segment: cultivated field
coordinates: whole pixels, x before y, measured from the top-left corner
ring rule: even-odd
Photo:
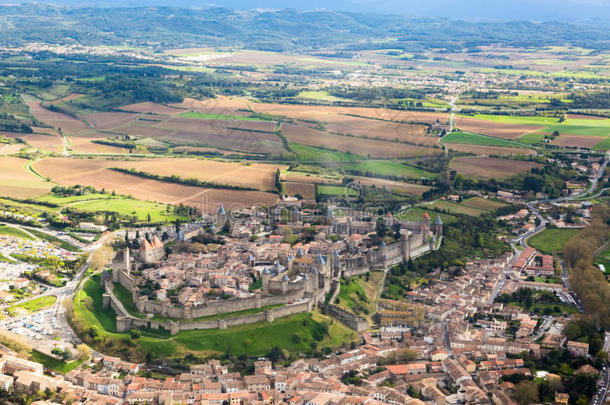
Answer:
[[[574,148],[583,147],[591,149],[596,145],[606,139],[602,137],[579,135],[559,135],[551,144],[563,147]]]
[[[495,155],[500,156],[523,155],[530,155],[535,154],[535,150],[524,148],[512,148],[493,146],[474,145],[470,144],[452,143],[448,143],[444,145],[449,149],[459,152],[470,153],[482,156],[486,156]]]
[[[504,139],[517,139],[529,132],[535,132],[544,127],[541,126],[529,125],[524,125],[502,122],[497,122],[474,118],[469,117],[455,116],[455,126],[460,129],[470,132],[492,136]]]
[[[51,111],[43,107],[39,101],[32,100],[27,102],[31,112],[37,119],[44,123],[57,129],[61,129],[62,132],[68,135],[77,135],[91,131],[91,129],[83,122],[65,114]]]
[[[14,139],[21,139],[32,147],[40,151],[59,152],[63,149],[63,140],[57,135],[35,133],[31,134],[7,132],[0,132],[0,137],[4,137]],[[12,145],[6,145],[0,144],[0,153],[6,154],[19,152],[17,151],[26,146],[20,143],[17,143]]]
[[[310,183],[292,182],[284,182],[284,191],[287,195],[292,196],[299,195],[306,199],[315,199],[315,188],[314,184]]]
[[[212,114],[225,115],[249,115],[250,113],[237,110],[245,110],[249,109],[250,102],[245,98],[218,96],[216,98],[203,100],[204,101],[197,100],[190,98],[185,98],[182,103],[171,104],[172,107],[185,110]]]
[[[183,109],[170,107],[164,105],[151,102],[142,102],[144,103],[131,104],[119,108],[125,111],[134,112],[148,114],[171,115],[180,113],[185,111]]]
[[[100,112],[102,113],[89,114],[83,117],[88,122],[95,128],[99,130],[108,130],[117,127],[125,125],[137,119],[138,115],[136,114],[125,113],[115,112]]]
[[[52,187],[52,184],[39,178],[27,170],[26,164],[30,161],[15,157],[4,157],[0,159],[0,195],[8,197],[23,199],[36,197],[48,193]]]
[[[283,124],[281,127],[282,134],[291,142],[303,144],[311,146],[324,147],[337,150],[343,152],[347,152],[367,157],[379,158],[392,157],[410,157],[420,155],[428,155],[441,153],[440,149],[418,146],[402,143],[382,141],[382,140],[360,138],[331,134],[320,131],[301,125]]]
[[[421,185],[389,180],[372,178],[364,177],[355,177],[355,182],[365,186],[374,186],[378,188],[383,188],[395,191],[401,193],[405,193],[420,196],[425,192],[429,190],[431,187]]]
[[[277,201],[277,195],[259,191],[228,190],[215,188],[206,188],[165,182],[143,178],[110,170],[109,167],[136,168],[143,171],[150,171],[165,175],[190,173],[190,177],[196,177],[196,173],[201,173],[202,177],[210,182],[227,183],[234,182],[238,185],[253,187],[258,185],[268,190],[273,188],[269,173],[275,173],[275,166],[261,164],[249,166],[219,162],[188,159],[181,163],[179,159],[139,160],[127,161],[91,159],[49,158],[35,163],[36,170],[42,174],[51,177],[55,183],[66,185],[90,185],[99,190],[115,191],[122,195],[131,195],[137,199],[156,201],[163,203],[177,204],[181,203],[200,207],[203,201],[205,211],[211,211],[221,203],[227,206],[241,203],[247,206],[255,204],[270,204]]]
[[[508,178],[519,173],[528,171],[534,167],[540,167],[541,165],[533,162],[487,157],[460,157],[452,160],[450,164],[450,168],[457,171],[460,174],[467,177],[482,178],[491,179],[489,178],[502,179]]]

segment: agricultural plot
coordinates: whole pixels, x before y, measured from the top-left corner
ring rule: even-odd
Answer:
[[[367,157],[376,158],[394,157],[393,158],[436,154],[440,153],[440,149],[436,149],[428,147],[415,146],[415,145],[377,140],[330,134],[300,125],[284,124],[281,127],[282,134],[291,142],[317,147],[323,147]]]
[[[461,205],[478,209],[485,211],[493,211],[498,209],[507,205],[506,203],[499,201],[487,199],[479,197],[471,197],[471,198],[464,200],[460,202]]]
[[[459,203],[443,200],[437,200],[430,204],[426,204],[426,206],[429,206],[439,210],[446,211],[453,214],[460,214],[472,216],[477,216],[481,215],[484,211],[480,209],[463,205]]]
[[[457,152],[470,153],[480,156],[503,156],[526,155],[532,155],[536,153],[533,149],[521,148],[513,148],[493,146],[487,146],[456,143],[449,143],[444,145],[449,149]]]
[[[554,140],[553,140],[552,144],[562,147],[573,148],[587,148],[591,149],[602,142],[606,138],[593,136],[579,135],[560,135]]]
[[[247,111],[237,111],[240,110],[249,110],[250,102],[245,98],[221,96],[217,96],[216,98],[203,100],[198,100],[190,98],[185,98],[182,103],[170,104],[173,108],[203,113],[221,115],[232,115],[230,116],[241,115],[245,116],[252,114]]]
[[[154,127],[159,129],[173,131],[161,137],[161,140],[180,145],[190,145],[205,146],[254,153],[266,153],[277,154],[285,152],[280,138],[273,132],[276,126],[275,122],[259,121],[225,120],[205,120],[186,118],[173,118]]]
[[[299,195],[305,199],[315,199],[315,185],[312,183],[290,182],[284,182],[283,185],[284,193],[290,196],[295,196]]]
[[[413,179],[426,178],[430,178],[430,179],[438,177],[437,173],[430,172],[416,167],[403,164],[399,161],[381,160],[367,160],[359,162],[342,164],[339,167],[346,170],[358,172],[363,175],[384,176],[394,176]]]
[[[124,113],[116,112],[101,112],[99,113],[84,115],[84,119],[92,125],[95,129],[102,130],[108,130],[116,127],[123,126],[136,120],[138,116],[137,114]]]
[[[410,124],[405,124],[357,117],[346,115],[331,115],[324,118],[328,132],[356,136],[388,140],[406,141],[420,145],[427,145],[429,146],[438,144],[438,137],[434,136],[426,136],[426,127],[422,125]]]
[[[164,105],[151,102],[143,102],[141,103],[133,104],[120,107],[121,110],[129,112],[133,112],[147,114],[172,115],[184,112],[184,110],[180,108],[170,107]]]
[[[355,189],[347,186],[339,185],[316,185],[317,194],[322,196],[331,197],[336,197],[340,198],[345,197],[355,197],[358,195],[358,191]]]
[[[91,129],[86,123],[82,121],[65,114],[51,111],[43,107],[39,101],[32,100],[27,102],[27,104],[35,118],[44,123],[57,129],[61,129],[62,132],[68,135],[76,135],[85,133],[90,131]]]
[[[277,169],[283,170],[287,166],[259,163],[247,164],[234,163],[205,159],[183,158],[169,158],[165,159],[143,160],[131,162],[109,162],[118,167],[127,167],[154,174],[165,176],[175,175],[181,178],[195,178],[199,180],[220,185],[237,186],[258,189],[262,191],[275,190],[275,177]]]
[[[363,177],[355,177],[354,179],[356,183],[365,186],[389,189],[390,190],[400,193],[412,194],[413,195],[420,196],[426,191],[430,190],[430,187],[421,185],[389,180],[373,178]]]
[[[33,198],[48,193],[52,187],[51,183],[45,181],[29,171],[26,166],[30,161],[15,157],[3,157],[0,161],[0,195],[20,199]]]
[[[516,147],[523,147],[523,145],[517,142],[483,135],[461,132],[453,132],[446,135],[442,138],[441,142],[445,144],[461,144],[474,145],[489,146],[513,148]]]
[[[183,220],[185,218],[180,218],[175,215],[169,210],[167,205],[148,201],[140,201],[135,199],[120,197],[116,197],[106,196],[106,198],[93,200],[70,203],[70,208],[77,211],[92,213],[106,211],[135,217],[139,221],[147,221],[150,214],[150,221],[154,223],[163,222],[171,222],[177,219]]]
[[[51,178],[58,184],[72,186],[77,184],[91,186],[99,190],[103,189],[123,195],[129,195],[139,200],[146,200],[169,204],[182,204],[203,207],[204,212],[212,212],[222,203],[226,207],[233,206],[249,206],[257,204],[271,205],[277,202],[278,195],[265,192],[218,189],[184,185],[143,178],[110,170],[108,167],[121,166],[130,162],[111,161],[88,159],[45,159],[36,163],[36,170]]]
[[[63,148],[63,140],[57,135],[42,133],[32,133],[32,134],[8,132],[0,132],[0,137],[3,137],[11,139],[21,139],[30,146],[42,152],[60,152]],[[26,146],[25,144],[17,143],[10,145],[4,145],[0,143],[0,154],[7,154],[19,152],[20,149]]]
[[[482,198],[480,197],[472,197],[470,198],[459,202],[455,202],[443,200],[437,200],[430,204],[429,205],[435,208],[454,214],[461,214],[473,216],[478,216],[486,212],[490,212],[507,205],[501,202]]]
[[[492,178],[499,179],[505,179],[517,174],[528,171],[535,167],[541,167],[540,164],[532,162],[498,158],[486,157],[461,157],[453,159],[450,163],[450,168],[463,176],[470,177],[488,179]]]
[[[476,118],[461,116],[455,116],[455,126],[460,129],[468,132],[486,135],[504,139],[517,139],[529,132],[534,132],[539,130],[544,127],[541,125],[519,124],[510,122],[492,121],[480,118]]]

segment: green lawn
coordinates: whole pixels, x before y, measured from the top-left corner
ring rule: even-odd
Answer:
[[[234,115],[212,114],[197,112],[186,112],[177,115],[178,117],[208,120],[243,120],[258,121],[262,121],[260,118],[254,117]]]
[[[469,133],[461,132],[452,132],[443,137],[441,141],[443,143],[466,144],[489,146],[507,147],[514,148],[521,148],[525,146],[516,142],[488,136]]]
[[[139,350],[157,357],[167,357],[181,355],[190,351],[211,354],[229,353],[236,355],[259,356],[267,354],[274,345],[295,353],[311,350],[311,345],[315,343],[318,348],[327,346],[337,347],[346,342],[351,342],[357,338],[357,334],[338,322],[315,312],[294,315],[277,319],[272,323],[264,322],[225,329],[183,331],[170,337],[167,332],[147,330],[142,330],[142,337],[136,340]],[[86,281],[75,297],[74,304],[75,318],[88,327],[92,326],[97,329],[102,339],[110,338],[117,343],[130,335],[116,332],[116,315],[113,310],[102,306],[102,288],[97,274]],[[327,324],[329,332],[319,341],[315,338],[322,324]],[[293,338],[295,334],[299,335],[298,339]]]
[[[437,178],[439,174],[431,172],[412,166],[406,165],[398,161],[382,160],[366,160],[361,162],[344,164],[340,165],[342,169],[357,171],[364,175],[370,174],[384,176],[395,176],[407,178]]]
[[[564,246],[570,238],[581,231],[578,229],[559,229],[557,228],[549,229],[548,228],[533,236],[527,240],[527,244],[544,253],[560,252]]]
[[[12,316],[16,314],[19,309],[23,309],[28,313],[36,312],[44,308],[50,307],[56,303],[57,297],[53,296],[43,296],[6,308],[7,312]]]
[[[186,220],[186,218],[177,216],[173,211],[173,207],[160,203],[119,197],[117,198],[106,199],[78,202],[70,207],[76,211],[89,212],[100,212],[104,211],[115,212],[121,215],[132,216],[136,216],[138,221],[146,221],[150,213],[151,222],[155,223],[162,222],[172,222],[177,219]]]
[[[610,138],[607,138],[602,141],[596,144],[593,148],[593,150],[597,150],[601,151],[602,150],[606,150],[610,149]]]
[[[438,213],[432,210],[427,210],[423,208],[419,207],[413,207],[406,210],[400,212],[396,215],[398,219],[409,221],[420,221],[422,218],[425,212],[427,212],[431,219],[431,223],[435,221],[437,216],[441,215],[440,216],[444,224],[452,223],[456,221],[456,217],[452,215],[443,213]]]
[[[29,235],[19,229],[4,225],[0,225],[0,234],[13,236],[16,237],[24,239],[33,240],[33,238]]]

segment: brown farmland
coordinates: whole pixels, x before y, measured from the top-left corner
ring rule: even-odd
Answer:
[[[275,122],[259,121],[215,120],[207,120],[184,118],[173,118],[155,127],[163,129],[176,131],[158,138],[166,141],[178,144],[192,144],[253,153],[264,153],[279,154],[285,151],[280,138],[272,132],[275,128]]]
[[[49,192],[53,185],[39,178],[27,170],[26,166],[29,162],[28,160],[15,157],[2,157],[0,160],[0,195],[15,198],[31,198],[43,195]]]
[[[198,207],[203,203],[203,208],[206,212],[210,212],[217,208],[221,203],[227,207],[242,205],[247,207],[257,204],[271,205],[277,202],[279,196],[267,192],[255,191],[230,190],[190,186],[147,179],[110,170],[106,167],[119,166],[123,163],[128,164],[134,162],[122,161],[107,161],[91,159],[62,159],[45,159],[36,163],[36,169],[48,176],[53,176],[53,180],[62,185],[73,185],[77,184],[93,186],[97,189],[113,190],[122,195],[129,195],[142,200],[152,200],[164,203],[177,204],[181,203]]]
[[[75,135],[85,133],[92,130],[82,121],[62,113],[51,111],[43,107],[42,106],[39,101],[30,101],[26,103],[29,107],[31,112],[37,119],[54,128],[61,128],[62,132],[68,135]]]
[[[100,113],[90,114],[85,116],[84,119],[88,121],[94,128],[102,130],[106,130],[125,125],[129,123],[134,121],[138,116],[137,114],[133,114],[116,112],[102,112]]]
[[[592,148],[598,143],[605,139],[604,137],[600,137],[583,135],[565,135],[561,134],[551,144],[563,147],[576,148],[581,147],[588,148]]]
[[[529,125],[522,125],[498,122],[489,121],[467,117],[455,116],[455,126],[460,129],[469,132],[487,135],[504,139],[516,139],[527,133],[536,131],[544,127],[541,126]]]
[[[55,180],[59,181],[71,177],[76,173],[87,175],[103,172],[108,168],[116,167],[123,168],[130,168],[149,173],[165,176],[175,175],[184,178],[195,178],[199,180],[221,185],[236,186],[254,188],[264,191],[275,189],[275,174],[278,167],[281,171],[286,166],[260,163],[246,165],[246,164],[235,163],[205,159],[185,158],[134,159],[128,160],[92,159],[51,158],[42,160],[36,163],[36,168],[47,174]]]
[[[513,160],[499,158],[483,157],[460,157],[452,160],[449,166],[451,169],[455,170],[460,174],[467,177],[505,179],[519,173],[525,172],[535,167],[541,167],[541,165],[533,162]]]
[[[291,142],[299,143],[311,146],[320,146],[344,152],[349,152],[363,156],[378,157],[410,157],[418,155],[430,155],[440,153],[440,149],[418,146],[402,143],[337,135],[327,133],[302,125],[283,124],[281,128],[282,134]]]
[[[429,186],[407,183],[396,181],[364,177],[354,177],[355,181],[365,186],[374,186],[378,188],[384,188],[395,191],[414,195],[421,196],[425,191],[431,190]]]
[[[314,184],[310,183],[292,182],[284,182],[284,190],[287,195],[292,196],[299,195],[305,199],[315,199],[315,188]]]
[[[182,109],[170,107],[164,105],[151,102],[142,102],[144,103],[131,104],[119,108],[124,111],[150,114],[173,115],[186,112]]]
[[[249,110],[250,103],[247,99],[235,97],[217,96],[216,98],[208,99],[202,101],[186,97],[182,103],[171,104],[172,107],[185,109],[186,110],[210,114],[225,115],[233,115],[246,116],[251,114],[246,111],[237,111],[240,110]]]
[[[15,139],[21,139],[32,147],[42,151],[59,152],[63,149],[63,141],[59,135],[55,135],[35,133],[30,134],[9,132],[0,132],[0,136]],[[18,143],[13,145],[12,150],[17,151],[26,145]],[[1,153],[9,153],[6,149]]]

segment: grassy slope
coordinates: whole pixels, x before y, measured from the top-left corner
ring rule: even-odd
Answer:
[[[4,235],[8,235],[24,239],[32,240],[33,238],[29,235],[19,229],[4,225],[0,225],[0,234]]]
[[[317,324],[321,322],[329,324],[329,335],[317,343],[319,347],[327,346],[336,347],[346,341],[353,341],[357,334],[339,323],[317,313],[304,313],[278,319],[272,323],[265,322],[229,328],[225,330],[183,331],[171,337],[161,332],[143,331],[142,336],[136,341],[144,353],[150,352],[158,356],[175,356],[189,351],[223,353],[229,352],[236,355],[257,356],[267,354],[275,345],[293,352],[306,351],[310,349],[310,343],[313,342],[312,333]],[[116,315],[112,309],[103,309],[102,304],[102,288],[97,277],[86,281],[75,297],[74,306],[75,317],[85,320],[85,324],[96,327],[103,337],[110,337],[117,341],[128,336],[128,333],[117,333],[115,323]],[[301,337],[301,342],[295,343],[291,337],[297,332]],[[92,300],[92,311],[86,307],[87,296]]]

